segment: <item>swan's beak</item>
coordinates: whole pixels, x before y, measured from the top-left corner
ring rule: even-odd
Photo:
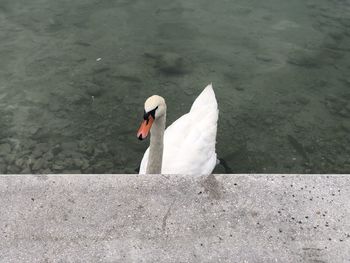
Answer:
[[[137,137],[140,139],[138,140],[142,140],[146,138],[149,132],[154,121],[154,119],[152,115],[149,115],[147,119],[142,122],[137,134]]]

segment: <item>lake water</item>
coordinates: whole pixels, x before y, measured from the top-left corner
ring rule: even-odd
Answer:
[[[162,95],[167,100],[169,124],[188,111],[193,101],[208,83],[213,83],[219,105],[220,113],[217,141],[217,153],[222,160],[215,173],[350,173],[350,0],[232,0],[220,1],[198,0],[155,0],[151,1],[131,0],[0,0],[0,173],[134,173],[149,142],[137,140],[136,133],[143,115],[143,102],[152,94]]]

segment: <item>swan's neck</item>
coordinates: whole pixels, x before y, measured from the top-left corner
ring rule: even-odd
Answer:
[[[148,162],[146,172],[146,174],[161,174],[162,167],[163,149],[163,141],[166,122],[166,115],[164,112],[164,115],[156,119],[153,124],[150,133],[151,133],[150,140],[150,146]]]

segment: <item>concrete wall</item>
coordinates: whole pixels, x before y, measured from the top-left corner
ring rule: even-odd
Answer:
[[[350,262],[350,177],[345,176],[251,175],[220,175],[200,177],[187,176],[137,175],[78,175],[16,176],[0,176],[0,262],[181,262],[311,262],[315,263],[328,262]]]

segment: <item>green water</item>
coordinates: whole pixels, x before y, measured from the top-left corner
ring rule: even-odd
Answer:
[[[167,98],[169,124],[188,111],[195,98],[208,83],[213,82],[220,110],[217,144],[218,156],[224,160],[214,173],[350,173],[350,0],[242,0],[220,1],[198,0],[155,0],[151,1],[131,0],[59,0],[0,0],[0,173],[134,173],[148,144],[137,140],[136,133],[142,117],[144,100],[154,93]]]

